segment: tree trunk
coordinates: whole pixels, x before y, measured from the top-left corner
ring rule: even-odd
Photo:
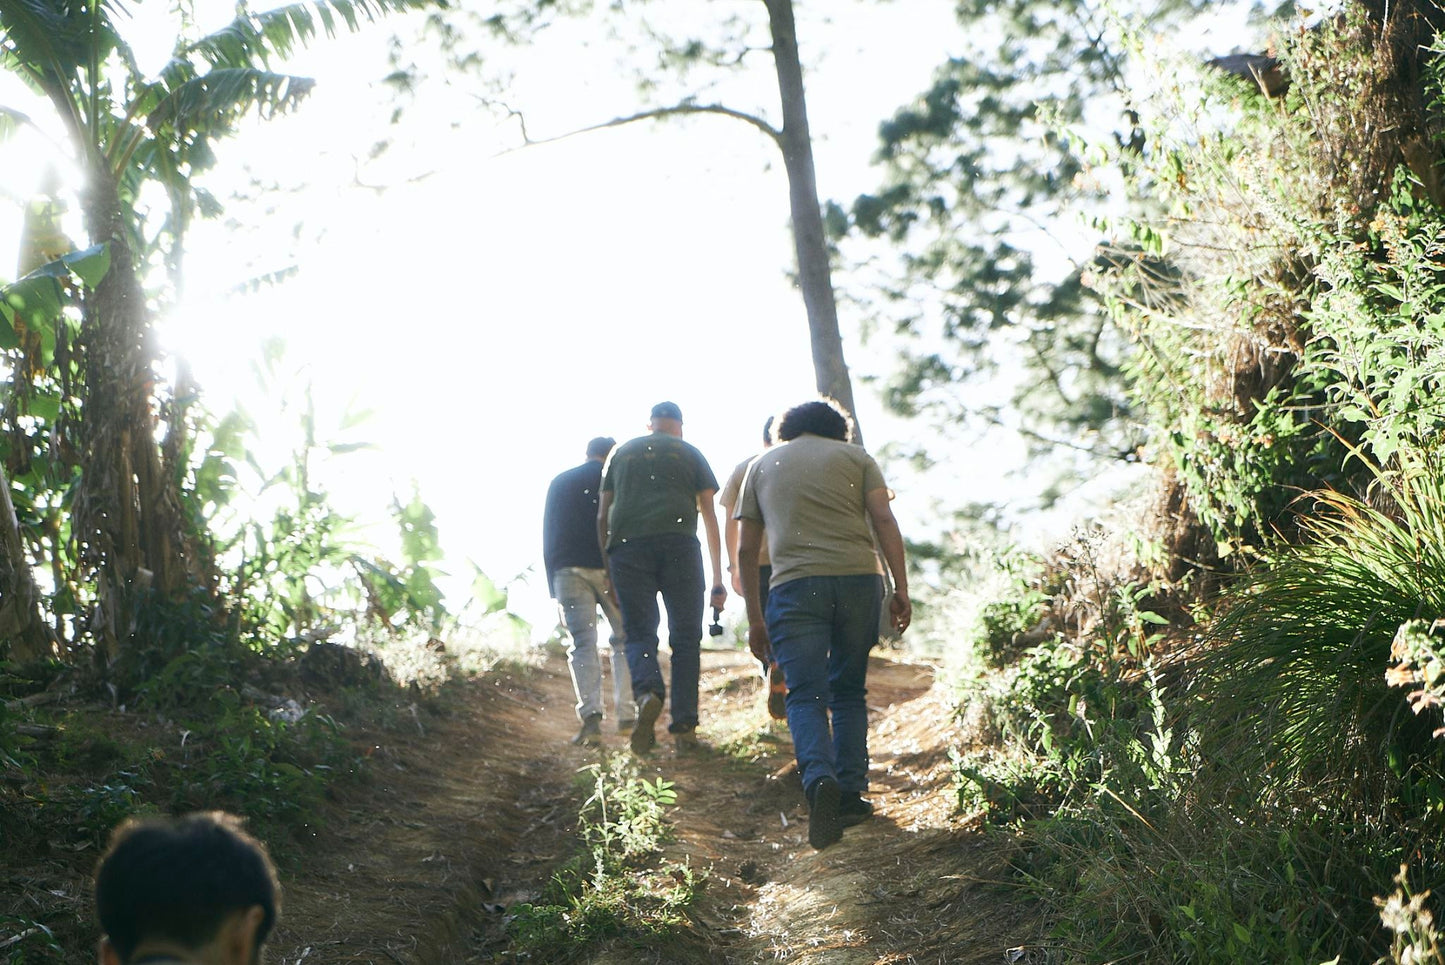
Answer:
[[[83,355],[81,475],[75,499],[74,528],[84,562],[96,580],[97,602],[91,627],[106,662],[115,660],[133,632],[138,607],[149,590],[165,598],[175,598],[186,585],[190,555],[173,482],[162,469],[153,396],[155,349],[146,306],[115,185],[106,172],[93,172],[84,205],[91,242],[110,244],[110,269],[85,303],[80,339]]]
[[[0,464],[0,654],[8,644],[8,657],[23,662],[50,658],[56,656],[56,641],[40,609],[41,595],[25,550],[4,467]]]
[[[800,286],[808,318],[817,391],[840,402],[858,422],[849,374],[844,358],[829,258],[817,192],[816,178],[793,11],[792,0],[764,0],[768,12],[783,115],[781,144],[789,187],[792,227]]]

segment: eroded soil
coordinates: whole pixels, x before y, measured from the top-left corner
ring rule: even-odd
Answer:
[[[819,853],[807,844],[806,810],[785,725],[768,721],[750,658],[733,651],[705,653],[700,734],[714,748],[679,756],[659,726],[660,748],[644,762],[643,773],[673,782],[679,799],[669,814],[677,831],[666,857],[706,871],[706,883],[691,920],[709,961],[826,963],[977,962],[1018,961],[1039,927],[1017,891],[999,884],[1007,875],[993,849],[954,815],[946,754],[954,717],[928,667],[876,657],[869,674],[874,818],[847,831],[842,842]],[[466,962],[512,961],[503,928],[510,905],[535,898],[554,868],[577,849],[575,819],[585,788],[575,774],[603,754],[627,751],[609,719],[603,749],[575,748],[568,743],[577,726],[564,658],[553,655],[536,668],[477,680],[446,717],[417,717],[415,727],[390,734],[373,753],[375,780],[340,803],[302,873],[287,882],[286,923],[272,945],[272,960],[285,963]],[[622,947],[589,951],[591,962],[677,962],[679,950]]]
[[[875,656],[869,682],[874,818],[846,831],[843,841],[819,853],[807,844],[807,816],[785,725],[768,720],[752,659],[738,651],[704,653],[700,734],[707,745],[701,752],[679,756],[659,725],[660,747],[641,764],[644,775],[674,782],[678,802],[667,812],[676,832],[663,857],[705,874],[685,940],[657,949],[622,943],[578,950],[568,960],[595,963],[954,963],[1030,961],[1039,924],[992,845],[954,813],[947,755],[955,714],[929,667]],[[565,658],[557,652],[527,664],[449,685],[440,698],[397,702],[368,725],[352,722],[345,733],[370,764],[360,781],[342,781],[301,839],[273,843],[283,858],[284,915],[266,960],[285,965],[344,965],[519,962],[505,934],[510,907],[537,897],[555,869],[578,851],[577,812],[590,787],[577,772],[628,747],[609,719],[602,749],[570,746],[577,724]],[[47,848],[0,848],[0,961],[10,961],[39,935],[17,938],[6,930],[44,922],[69,962],[93,962],[95,933],[89,895],[94,846],[56,840]],[[169,754],[183,752],[187,736],[165,720],[96,708],[96,729],[150,728],[135,738]]]

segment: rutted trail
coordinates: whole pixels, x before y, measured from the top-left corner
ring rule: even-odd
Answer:
[[[806,812],[785,725],[767,723],[750,657],[732,651],[704,653],[700,735],[707,744],[746,741],[757,750],[747,761],[712,750],[679,756],[665,739],[643,766],[644,775],[674,782],[678,802],[668,813],[677,833],[665,856],[706,872],[707,881],[690,916],[715,962],[999,962],[1035,929],[1016,893],[991,885],[999,876],[979,839],[952,814],[947,748],[954,718],[928,667],[874,658],[869,680],[874,818],[848,830],[842,842],[818,853],[807,844]],[[536,896],[556,866],[573,853],[580,792],[574,775],[602,752],[568,745],[576,726],[565,660],[555,655],[537,670],[489,676],[467,687],[467,698],[443,716],[419,715],[414,726],[377,739],[370,785],[341,802],[303,874],[288,884],[285,926],[273,945],[273,959],[284,963],[506,961],[505,908]],[[628,948],[592,954],[591,962],[669,962],[668,951]],[[603,753],[626,750],[607,721]]]

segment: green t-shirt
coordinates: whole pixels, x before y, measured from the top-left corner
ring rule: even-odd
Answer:
[[[869,492],[887,487],[874,459],[859,446],[806,433],[793,440],[768,449],[753,462],[747,474],[736,516],[764,524],[772,565],[770,585],[775,586],[800,577],[862,575],[882,572],[868,521],[865,496]]]
[[[604,467],[600,491],[613,494],[608,519],[608,549],[624,540],[650,536],[679,534],[696,536],[699,493],[717,491],[717,479],[699,450],[679,438],[663,433],[655,432],[626,442],[614,449]]]

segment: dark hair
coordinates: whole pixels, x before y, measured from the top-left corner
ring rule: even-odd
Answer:
[[[615,446],[615,440],[611,437],[595,437],[588,442],[586,449],[586,456],[589,458],[605,458]]]
[[[773,443],[772,428],[775,420],[775,416],[771,415],[766,420],[763,429],[763,443],[765,447]]]
[[[239,817],[217,811],[191,814],[177,819],[129,819],[116,829],[96,869],[95,900],[99,923],[123,962],[127,962],[143,940],[167,940],[195,950],[213,939],[228,915],[259,905],[265,914],[255,937],[258,948],[266,940],[280,912],[280,890],[275,871],[264,845],[243,831]]]
[[[852,417],[834,400],[826,398],[822,400],[803,403],[784,412],[779,421],[775,434],[779,441],[790,441],[805,433],[845,442],[851,441],[853,429]]]

